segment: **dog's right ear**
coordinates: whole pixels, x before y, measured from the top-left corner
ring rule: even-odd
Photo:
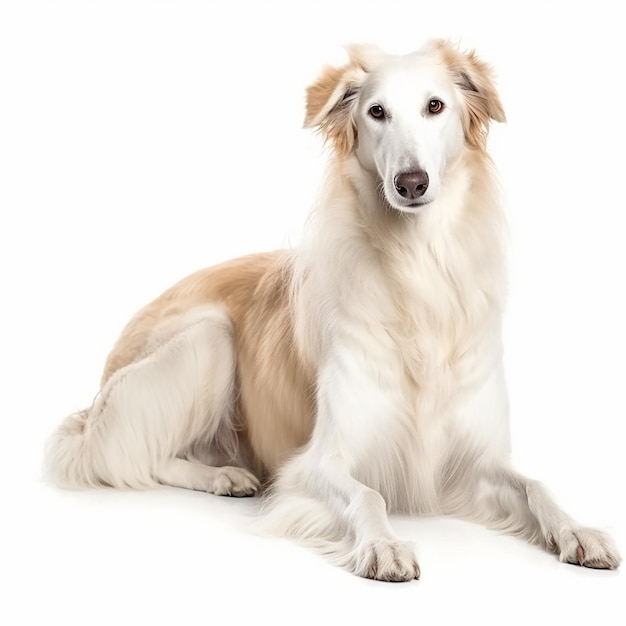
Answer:
[[[352,114],[359,92],[368,72],[381,54],[376,47],[370,46],[353,46],[346,47],[351,61],[342,67],[327,67],[317,81],[307,88],[305,128],[318,128],[324,136],[324,140],[330,142],[338,155],[345,156],[352,151],[356,138],[356,127]]]

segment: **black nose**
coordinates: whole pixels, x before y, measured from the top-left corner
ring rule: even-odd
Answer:
[[[429,181],[429,175],[423,170],[415,170],[397,175],[394,181],[394,184],[397,191],[402,197],[411,200],[416,199],[424,195],[428,187]]]

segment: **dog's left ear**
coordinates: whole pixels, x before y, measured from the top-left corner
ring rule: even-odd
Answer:
[[[356,127],[352,114],[361,86],[380,53],[375,47],[366,45],[361,46],[353,45],[346,48],[349,55],[349,63],[341,67],[327,67],[315,83],[308,87],[306,95],[306,111],[304,128],[319,128],[325,140],[330,141],[338,155],[345,156],[351,152],[356,140]]]
[[[463,53],[445,41],[441,40],[435,43],[452,74],[453,80],[462,93],[464,102],[464,128],[467,141],[476,148],[484,149],[486,144],[490,121],[505,122],[506,118],[502,104],[493,80],[493,74],[491,68],[477,57],[474,51]]]

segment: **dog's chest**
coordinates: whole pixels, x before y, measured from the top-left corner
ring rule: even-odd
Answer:
[[[468,452],[473,449],[480,453],[483,448],[506,445],[506,424],[500,424],[502,404],[498,389],[489,383],[493,376],[495,360],[482,354],[486,347],[478,345],[463,355],[446,360],[435,359],[429,364],[421,364],[418,370],[404,376],[399,384],[402,388],[398,395],[403,400],[388,413],[379,417],[375,428],[371,432],[370,446],[361,458],[361,479],[382,493],[390,509],[420,514],[438,514],[440,506],[445,469],[451,458],[460,449]],[[423,357],[428,354],[422,347],[419,353]],[[402,364],[407,369],[411,365]]]
[[[485,392],[486,386],[500,360],[498,312],[491,306],[487,295],[479,289],[471,293],[457,292],[441,279],[438,286],[419,289],[419,283],[404,291],[404,298],[394,324],[389,325],[395,359],[402,374],[397,383],[401,388],[402,406],[386,419],[387,436],[377,442],[382,450],[377,463],[370,468],[370,480],[383,492],[392,508],[420,513],[434,513],[438,511],[443,469],[461,440],[461,446],[468,448],[481,442],[482,432],[492,430],[492,424],[480,424],[480,420],[495,418],[496,409],[489,408],[489,391]],[[413,510],[417,501],[420,510]]]

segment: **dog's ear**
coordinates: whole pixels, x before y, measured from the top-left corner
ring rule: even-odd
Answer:
[[[501,122],[506,121],[504,110],[493,80],[493,74],[491,68],[477,57],[474,50],[464,54],[444,40],[434,42],[451,72],[453,81],[462,92],[464,104],[464,130],[467,141],[472,145],[481,149],[485,148],[489,127],[490,120]]]
[[[352,114],[360,89],[368,73],[375,63],[380,53],[375,47],[365,45],[361,46],[354,45],[346,47],[350,61],[342,67],[326,67],[318,80],[308,87],[306,95],[306,111],[304,128],[318,128],[326,141],[330,142],[338,155],[344,156],[350,153],[356,142],[356,127]]]

